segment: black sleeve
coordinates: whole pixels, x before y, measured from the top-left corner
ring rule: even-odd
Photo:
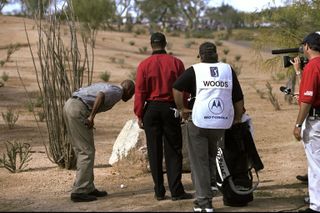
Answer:
[[[194,97],[194,96],[196,92],[196,84],[195,73],[193,68],[192,66],[190,67],[182,73],[182,75],[177,79],[173,85],[173,88],[177,90],[182,91],[189,93]]]
[[[235,103],[241,100],[243,100],[243,93],[239,82],[236,74],[232,68],[233,87],[232,90],[232,97],[233,103]]]

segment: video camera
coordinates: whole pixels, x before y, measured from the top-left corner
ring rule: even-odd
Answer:
[[[298,48],[292,48],[282,49],[272,50],[272,54],[279,54],[296,53],[303,53],[303,48],[302,46]],[[290,61],[291,59],[293,62],[294,58],[294,57],[287,56],[283,56],[283,61],[285,69],[286,68],[292,65]],[[301,71],[308,62],[308,59],[304,57],[300,57],[301,64],[300,65]]]

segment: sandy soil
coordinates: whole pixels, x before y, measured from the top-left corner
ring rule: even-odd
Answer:
[[[97,115],[95,140],[96,144],[95,183],[97,187],[108,191],[109,196],[90,203],[72,203],[69,197],[75,174],[75,171],[60,169],[47,158],[43,143],[48,144],[45,123],[40,123],[39,129],[32,113],[26,108],[27,97],[17,73],[16,63],[22,75],[24,83],[28,91],[35,93],[38,89],[30,53],[27,47],[22,47],[11,56],[11,60],[0,68],[0,76],[4,71],[10,76],[4,87],[0,87],[0,112],[7,112],[9,107],[21,113],[14,129],[8,129],[1,117],[0,122],[0,153],[5,153],[5,141],[16,141],[29,143],[32,147],[32,158],[25,172],[13,174],[0,167],[0,211],[191,211],[193,205],[191,200],[172,202],[171,199],[159,202],[154,200],[152,179],[150,173],[140,173],[134,166],[120,167],[108,167],[108,161],[111,154],[113,144],[126,121],[135,118],[133,112],[133,99],[126,103],[120,102],[113,110]],[[257,61],[261,61],[252,49],[245,45],[228,41],[224,41],[222,46],[218,47],[221,56],[224,48],[228,48],[231,52],[225,57],[230,61],[234,60],[235,55],[241,55],[242,70],[239,77],[245,96],[245,102],[246,108],[253,121],[255,143],[265,167],[260,173],[260,183],[258,188],[254,193],[254,200],[247,207],[235,208],[224,206],[221,195],[215,197],[213,202],[216,211],[240,211],[244,212],[285,211],[296,211],[304,206],[303,199],[307,192],[307,186],[296,180],[296,175],[306,173],[306,160],[302,144],[294,140],[292,133],[298,108],[296,104],[288,104],[284,99],[284,95],[277,89],[286,83],[285,80],[278,81],[273,78],[270,70],[257,66]],[[139,62],[150,54],[149,35],[142,35],[136,36],[130,33],[108,32],[98,32],[96,51],[94,81],[99,81],[99,74],[105,71],[111,72],[111,83],[117,83],[128,77],[129,73],[136,69]],[[27,44],[22,18],[0,16],[0,60],[4,60],[7,55],[6,45],[17,43]],[[181,37],[168,37],[167,39],[171,45],[170,52],[182,59],[186,68],[197,61],[197,48],[204,39],[185,39]],[[268,99],[261,97],[257,90],[266,91],[266,84],[268,80],[281,106],[281,111],[275,111]],[[37,32],[33,29],[33,20],[25,20],[33,48],[36,46]],[[190,173],[183,173],[183,182],[187,191],[194,193]],[[263,61],[273,56],[268,51],[261,53]],[[140,54],[138,49],[144,46],[148,47],[148,54]],[[123,65],[112,62],[112,57],[125,60]],[[197,43],[189,48],[184,47],[189,40]],[[135,45],[129,45],[130,41],[134,41]],[[278,70],[283,69],[280,64]],[[121,184],[126,186],[120,189]]]

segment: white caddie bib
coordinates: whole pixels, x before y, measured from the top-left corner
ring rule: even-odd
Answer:
[[[216,129],[226,129],[230,128],[233,122],[234,116],[234,110],[232,100],[232,87],[233,89],[232,80],[232,70],[229,64],[223,63],[200,63],[193,65],[195,73],[196,79],[196,99],[192,111],[192,118],[193,122],[196,126],[201,128]]]

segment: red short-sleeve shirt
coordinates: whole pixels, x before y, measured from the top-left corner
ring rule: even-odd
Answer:
[[[305,103],[310,104],[315,108],[320,108],[320,57],[316,57],[316,58],[311,59],[304,68],[300,84],[299,95],[299,105],[301,102]]]

